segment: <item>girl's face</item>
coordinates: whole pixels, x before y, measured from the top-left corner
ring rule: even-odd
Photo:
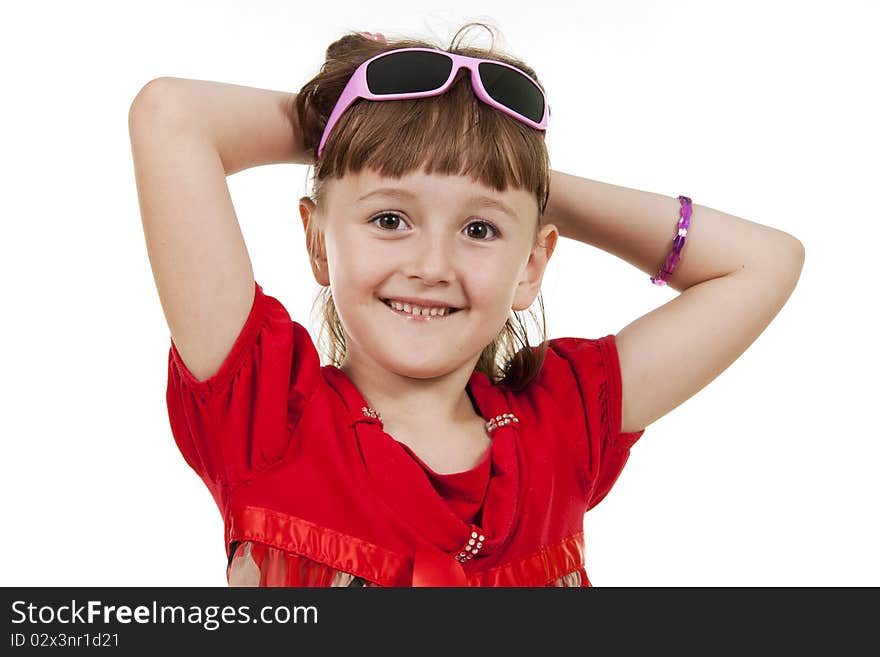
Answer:
[[[324,252],[312,265],[318,284],[329,285],[346,335],[347,361],[385,369],[410,378],[433,378],[465,366],[472,368],[484,348],[495,339],[512,310],[526,310],[537,296],[545,267],[556,245],[556,226],[544,226],[534,245],[538,207],[534,197],[525,191],[508,188],[503,194],[463,176],[415,173],[399,179],[385,178],[366,168],[362,172],[327,181],[325,203],[318,208],[307,198],[301,199],[300,210],[305,226],[312,214],[319,213],[324,227]],[[450,314],[421,321],[391,309],[383,299],[431,299],[460,310]]]

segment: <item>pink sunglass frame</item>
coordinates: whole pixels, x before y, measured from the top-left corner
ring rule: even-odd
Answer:
[[[325,144],[335,125],[347,109],[358,99],[375,100],[388,100],[409,99],[441,95],[449,88],[461,68],[469,69],[472,87],[478,99],[535,129],[547,131],[550,109],[545,93],[533,78],[520,69],[503,62],[495,60],[469,57],[431,48],[402,48],[381,53],[362,63],[354,72],[342,92],[326,124],[317,152],[317,157],[320,158]],[[367,85],[366,70],[371,62],[392,54],[407,51],[418,51],[438,53],[450,58],[453,64],[449,77],[440,87],[432,90],[408,93],[376,95],[371,92]],[[485,90],[479,72],[478,64],[486,62],[510,69],[529,79],[541,93],[544,99],[544,111],[541,121],[535,122],[494,100]]]

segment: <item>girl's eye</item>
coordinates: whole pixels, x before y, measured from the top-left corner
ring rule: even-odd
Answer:
[[[469,229],[475,226],[484,226],[490,230],[491,230],[494,236],[493,239],[496,239],[499,234],[499,232],[494,225],[488,222],[480,220],[481,221],[475,221],[471,223],[466,227]],[[491,240],[485,240],[478,237],[479,241],[493,241]]]
[[[373,223],[380,219],[387,217],[396,218],[399,222],[400,218],[400,215],[393,213],[382,213],[372,218],[369,223]],[[390,229],[393,230],[393,228]],[[379,225],[381,224],[376,224]]]
[[[500,234],[499,230],[492,224],[482,220],[470,222],[467,228],[469,229],[474,226],[484,226],[491,230],[494,236],[493,239],[496,239]],[[399,214],[391,212],[386,212],[375,216],[371,219],[369,223],[373,223],[384,218],[389,217],[395,220],[399,223],[402,217]],[[493,241],[477,235],[475,237],[480,241]],[[375,224],[378,226],[382,227],[382,222]],[[387,230],[396,230],[393,226]],[[384,226],[388,226],[387,222]],[[472,232],[470,236],[474,236]]]

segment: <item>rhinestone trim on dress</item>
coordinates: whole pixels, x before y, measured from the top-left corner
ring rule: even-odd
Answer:
[[[462,563],[474,558],[482,547],[485,536],[477,531],[472,531],[469,539],[467,543],[458,554],[455,555],[456,560]]]
[[[509,425],[511,422],[516,423],[520,422],[513,413],[504,413],[494,417],[487,421],[486,426],[487,429],[490,433],[500,426]]]
[[[365,406],[362,409],[363,414],[368,417],[381,420],[381,415],[376,411],[369,407]]]

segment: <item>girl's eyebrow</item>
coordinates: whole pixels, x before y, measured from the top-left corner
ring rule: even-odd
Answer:
[[[489,207],[497,209],[508,215],[514,220],[518,220],[518,216],[514,210],[498,199],[482,194],[475,193],[465,199],[467,202],[476,204],[479,207]],[[383,187],[371,191],[358,198],[357,203],[378,196],[411,200],[417,199],[418,195],[411,192],[405,189],[393,187]]]

